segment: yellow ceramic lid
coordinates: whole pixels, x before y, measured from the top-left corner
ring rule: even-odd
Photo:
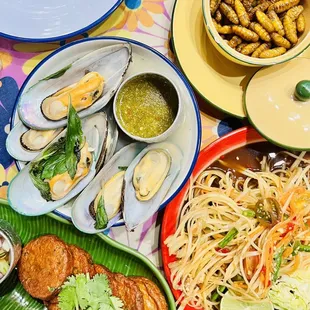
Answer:
[[[310,59],[306,58],[298,58],[287,63],[266,68],[261,69],[255,73],[249,82],[244,97],[244,103],[246,112],[250,121],[257,130],[268,140],[285,148],[297,150],[310,150]]]

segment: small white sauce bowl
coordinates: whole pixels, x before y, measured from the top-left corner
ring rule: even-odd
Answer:
[[[124,133],[134,140],[143,142],[148,143],[154,143],[161,142],[167,139],[179,126],[182,122],[183,118],[183,109],[178,88],[176,86],[171,80],[164,76],[156,72],[152,72],[146,71],[148,72],[141,72],[132,76],[131,76],[123,81],[115,95],[113,105],[113,109],[114,117],[118,125]],[[139,136],[133,135],[124,128],[118,118],[116,110],[116,105],[119,93],[126,84],[137,77],[146,76],[146,75],[157,76],[161,79],[166,80],[175,90],[177,95],[178,101],[177,103],[178,107],[177,113],[173,122],[169,128],[161,134],[157,136],[150,138],[144,138]]]
[[[0,236],[4,238],[8,243],[10,247],[9,250],[10,261],[9,262],[9,268],[7,272],[0,280],[0,285],[7,279],[12,272],[20,258],[21,254],[21,242],[20,238],[9,223],[1,219],[0,220]]]

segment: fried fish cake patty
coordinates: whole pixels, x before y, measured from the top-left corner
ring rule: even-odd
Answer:
[[[118,273],[114,273],[110,279],[110,286],[112,291],[112,295],[117,297],[121,299],[124,304],[124,308],[128,310],[144,310],[144,302],[142,293],[136,283],[123,275]]]
[[[58,305],[59,303],[58,296],[55,297],[51,300],[47,306],[47,309],[50,310],[60,310],[59,306]]]
[[[68,246],[73,258],[73,269],[72,273],[75,275],[83,273],[84,274],[88,273],[91,275],[93,274],[93,270],[94,268],[92,258],[90,254],[81,248],[75,245],[70,245]]]
[[[110,280],[110,277],[113,277],[113,273],[106,267],[102,265],[96,264],[94,264],[94,269],[93,276],[97,274],[102,274],[106,275],[109,280]]]
[[[69,250],[67,245],[59,238],[53,235],[46,235],[31,241],[23,248],[21,258],[19,262],[18,274],[21,282],[26,291],[33,297],[43,300],[50,300],[58,293],[58,289],[63,285],[68,276],[72,274],[73,261],[71,252]]]
[[[130,277],[130,279],[134,281],[138,286],[143,295],[144,305],[144,310],[168,310],[168,306],[166,302],[165,298],[156,284],[152,281],[144,277]]]

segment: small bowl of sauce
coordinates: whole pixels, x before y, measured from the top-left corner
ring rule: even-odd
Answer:
[[[21,255],[21,241],[19,237],[16,233],[11,225],[7,222],[1,219],[0,220],[0,284],[6,280],[12,271],[15,267]]]
[[[147,72],[145,73],[140,73],[129,78],[122,83],[115,96],[113,108],[116,121],[124,133],[135,140],[151,143],[159,142],[165,140],[177,128],[181,121],[181,110],[179,93],[175,85],[165,77],[157,73]]]

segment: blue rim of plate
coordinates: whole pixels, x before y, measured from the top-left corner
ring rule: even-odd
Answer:
[[[67,44],[59,48],[50,54],[46,57],[33,69],[24,82],[21,87],[17,96],[12,114],[10,125],[10,130],[12,130],[15,119],[17,106],[20,98],[23,92],[29,81],[39,68],[48,60],[63,50],[70,47],[84,42],[91,41],[107,41],[112,40],[126,42],[133,44],[148,50],[158,56],[170,66],[179,76],[186,87],[191,97],[194,108],[196,114],[197,128],[197,140],[194,158],[187,174],[183,181],[172,196],[170,197],[164,205],[162,205],[158,211],[162,210],[167,204],[171,202],[183,187],[191,175],[199,155],[200,148],[201,142],[201,136],[202,132],[201,123],[200,113],[196,99],[193,91],[188,81],[181,71],[167,58],[162,54],[153,48],[143,43],[130,39],[112,36],[104,36],[106,37],[94,38],[87,38],[75,41]],[[55,209],[55,210],[51,212],[58,216],[62,219],[72,222],[71,218],[66,216]],[[117,222],[113,227],[123,226],[125,222]],[[18,161],[14,160],[18,170],[20,171],[21,169]]]
[[[42,43],[53,42],[62,41],[81,34],[88,31],[92,28],[96,26],[107,19],[121,4],[124,0],[118,0],[116,4],[108,11],[101,17],[89,25],[85,27],[70,33],[64,35],[53,37],[39,39],[41,38],[32,38],[20,37],[7,34],[0,31],[0,37],[13,40],[24,42],[33,43]]]

